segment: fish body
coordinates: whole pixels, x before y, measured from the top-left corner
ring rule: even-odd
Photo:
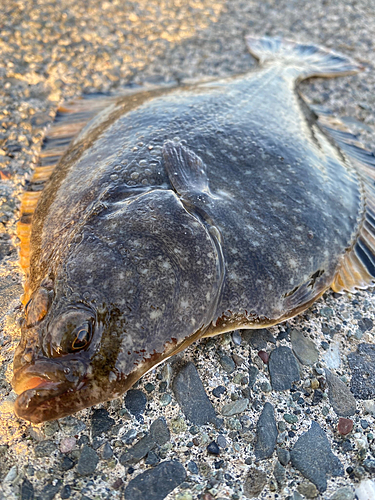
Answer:
[[[330,76],[355,72],[359,68],[348,60],[312,47],[266,39],[248,39],[249,48],[263,64],[251,73],[179,88],[171,88],[142,92],[115,100],[83,129],[63,155],[42,193],[33,216],[30,244],[30,265],[26,288],[27,303],[20,344],[15,355],[13,385],[17,393],[16,414],[34,423],[57,418],[122,394],[145,372],[202,336],[210,336],[242,327],[253,328],[273,325],[304,310],[329,287],[349,288],[340,273],[358,241],[371,193],[366,195],[360,169],[334,141],[295,90],[296,82],[313,75]],[[375,274],[370,264],[358,254],[357,277],[350,286],[368,286]]]

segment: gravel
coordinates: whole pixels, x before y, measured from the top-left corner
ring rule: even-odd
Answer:
[[[241,499],[250,498],[302,498],[298,490],[307,491],[302,465],[299,472],[286,461],[313,421],[317,426],[328,457],[336,456],[342,465],[343,477],[322,471],[316,483],[318,489],[328,488],[317,499],[354,498],[354,489],[361,500],[374,493],[373,473],[375,412],[373,398],[373,361],[375,297],[371,290],[353,295],[327,293],[307,311],[295,319],[258,334],[250,332],[241,336],[228,334],[193,345],[181,355],[188,368],[182,381],[195,381],[189,398],[181,387],[175,395],[178,370],[174,368],[173,392],[169,386],[170,375],[160,366],[142,378],[135,390],[142,392],[140,410],[134,411],[124,397],[49,424],[34,427],[16,418],[12,410],[15,394],[11,391],[12,359],[19,338],[20,300],[23,278],[18,265],[15,229],[20,196],[36,164],[46,127],[53,121],[58,104],[87,92],[112,92],[119,88],[170,84],[246,72],[256,64],[245,48],[244,34],[278,35],[335,49],[358,60],[366,69],[361,74],[332,80],[317,79],[301,83],[300,90],[313,104],[328,107],[352,129],[366,147],[375,151],[375,85],[374,48],[375,17],[372,0],[315,1],[277,0],[236,0],[226,1],[154,0],[122,1],[79,0],[23,2],[19,0],[2,0],[0,8],[0,246],[0,344],[1,348],[0,409],[0,499],[56,498],[83,499],[163,498],[169,493],[168,500],[207,498]],[[319,351],[319,363],[313,347],[308,361],[281,392],[261,390],[269,387],[272,353],[269,367],[262,362],[256,352],[283,349],[280,364],[294,359],[289,339],[294,328]],[[338,431],[337,407],[322,379],[318,390],[311,383],[320,379],[327,368],[354,394],[357,404],[353,431],[343,440]],[[286,471],[277,466],[274,480],[275,457],[263,460],[254,468],[256,424],[266,403],[274,408],[278,432],[279,459]],[[149,433],[153,422],[163,417],[172,435],[160,439],[150,452],[136,463],[122,465],[119,458]],[[241,413],[225,417],[220,431],[227,442],[219,457],[207,453],[207,445],[218,439],[216,426],[222,407],[246,399],[250,402]],[[170,481],[149,496],[149,488],[166,474]],[[311,458],[311,449],[303,448],[300,461],[306,465]],[[225,370],[217,356],[218,348],[228,362]],[[77,440],[63,456],[61,452],[72,437]],[[294,422],[286,425],[282,414],[295,415]],[[207,412],[203,417],[197,401],[203,401]],[[232,364],[233,354],[246,361]],[[360,422],[365,418],[369,425],[364,428]],[[133,435],[129,444],[122,438]]]

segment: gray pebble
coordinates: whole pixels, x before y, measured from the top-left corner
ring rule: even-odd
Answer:
[[[347,417],[355,414],[356,408],[356,401],[353,395],[348,388],[344,382],[328,370],[325,370],[326,378],[328,386],[328,392],[329,400],[335,413],[340,416]]]
[[[275,464],[273,472],[274,474],[274,476],[279,487],[280,487],[285,483],[286,477],[286,470],[284,466],[280,464],[281,463],[277,461]]]
[[[159,464],[159,465],[140,474],[130,481],[125,490],[124,494],[125,500],[155,500],[162,500],[186,479],[186,472],[183,466],[178,461],[166,461]]]
[[[248,407],[249,401],[248,399],[244,398],[243,399],[239,399],[235,401],[228,404],[224,405],[221,411],[221,414],[226,417],[241,413]]]
[[[300,331],[296,329],[291,329],[290,335],[292,346],[293,352],[301,364],[305,365],[310,366],[317,362],[319,358],[319,352],[316,346],[312,340],[308,338]]]
[[[243,329],[241,333],[243,341],[249,343],[252,348],[258,351],[266,349],[268,342],[275,344],[276,340],[272,334],[268,329]]]
[[[115,421],[109,415],[108,411],[104,409],[98,409],[93,412],[91,419],[91,433],[93,439],[101,434],[106,432],[114,425]]]
[[[106,442],[103,447],[102,450],[102,458],[106,460],[110,459],[113,455],[113,451],[109,443],[107,442]]]
[[[227,442],[224,436],[220,434],[219,436],[218,434],[217,440],[216,438],[217,443],[221,448],[225,448],[227,446]]]
[[[300,380],[299,370],[297,361],[292,352],[288,347],[282,346],[273,350],[270,355],[268,366],[270,374],[272,387],[274,390],[279,391],[289,390],[294,382],[296,382]]]
[[[192,461],[190,461],[187,463],[187,467],[189,471],[193,474],[198,474],[199,472],[198,466],[197,466],[196,462]]]
[[[90,446],[84,445],[81,452],[76,469],[77,473],[81,475],[88,475],[93,474],[96,468],[99,461],[99,458],[97,454]]]
[[[222,367],[228,374],[232,373],[235,369],[236,367],[235,363],[232,358],[226,355],[222,354],[220,355],[219,356],[219,361]]]
[[[255,365],[251,364],[249,367],[248,374],[249,372],[249,382],[248,386],[251,390],[252,389],[256,380],[259,370]]]
[[[354,493],[350,487],[345,487],[338,489],[330,498],[330,500],[354,500]]]
[[[51,483],[46,484],[42,490],[39,498],[45,500],[53,500],[53,499],[61,488],[62,482],[61,480],[56,480],[58,481],[54,481]]]
[[[34,450],[35,452],[35,456],[39,458],[44,457],[50,457],[57,448],[55,443],[49,440],[45,440],[40,442],[36,445]]]
[[[301,435],[290,452],[292,465],[301,472],[304,477],[314,483],[320,492],[326,491],[327,485],[327,477],[332,475],[337,476],[344,474],[344,470],[342,465],[338,458],[333,454],[328,440],[324,432],[316,421],[312,421],[310,429]]]
[[[235,345],[241,345],[242,339],[241,335],[239,330],[235,330],[232,334],[232,340]]]
[[[194,363],[188,362],[181,367],[175,377],[172,383],[172,389],[181,408],[187,419],[196,425],[203,425],[209,422],[219,425],[219,421],[217,417],[214,409],[206,393]]]
[[[278,432],[277,430],[274,412],[274,407],[270,403],[266,402],[256,425],[256,434],[254,448],[255,456],[257,461],[271,457],[275,448]]]
[[[147,401],[146,395],[141,391],[137,389],[132,389],[126,392],[125,399],[125,405],[128,411],[133,415],[137,417],[141,415],[144,411]]]
[[[247,474],[244,484],[244,494],[249,498],[255,498],[259,496],[267,482],[267,474],[263,471],[254,467],[250,467]]]
[[[34,488],[31,482],[26,478],[25,478],[21,484],[20,491],[21,500],[33,500],[34,498]]]
[[[354,395],[357,398],[366,400],[375,398],[375,345],[361,343],[358,347],[356,352],[348,355],[348,360],[350,368],[352,372],[351,387],[351,391]]]
[[[277,450],[276,450],[279,462],[284,466],[285,466],[289,463],[290,459],[290,454],[288,450],[284,448],[278,447]]]

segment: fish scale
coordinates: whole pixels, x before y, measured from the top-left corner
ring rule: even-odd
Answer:
[[[354,291],[372,285],[375,276],[374,155],[362,148],[354,136],[328,113],[317,114],[295,90],[299,81],[314,76],[331,77],[355,73],[362,67],[345,57],[314,46],[276,39],[247,37],[248,50],[260,61],[259,67],[247,74],[181,87],[169,87],[127,92],[122,96],[98,96],[83,98],[59,109],[56,122],[46,139],[39,166],[22,201],[19,227],[21,263],[26,273],[24,301],[25,319],[14,361],[13,386],[18,395],[14,409],[19,416],[35,423],[60,417],[123,394],[144,373],[198,339],[241,328],[258,328],[276,324],[308,308],[327,289]]]

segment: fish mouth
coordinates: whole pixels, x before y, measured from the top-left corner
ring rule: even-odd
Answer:
[[[36,361],[34,364],[25,366],[15,372],[12,382],[13,389],[18,394],[14,408],[16,415],[35,424],[48,420],[52,420],[72,413],[82,407],[80,402],[76,395],[86,384],[86,369],[84,364],[80,361],[73,361],[69,363],[61,363],[50,360]]]

